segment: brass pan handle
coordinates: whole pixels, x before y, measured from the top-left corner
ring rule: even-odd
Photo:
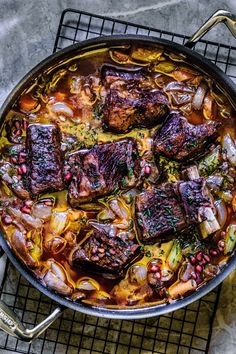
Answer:
[[[0,299],[0,329],[1,329],[10,335],[24,341],[29,342],[36,338],[42,333],[61,315],[63,311],[63,307],[58,307],[45,319],[40,323],[33,328],[34,329],[29,329],[25,328],[15,313]]]
[[[185,44],[186,47],[192,48],[202,37],[216,25],[221,22],[222,22],[226,25],[236,39],[236,16],[229,12],[230,11],[223,10],[219,9],[221,10],[218,10],[201,26],[192,36]]]

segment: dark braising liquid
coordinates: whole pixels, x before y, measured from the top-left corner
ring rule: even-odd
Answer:
[[[1,189],[1,223],[8,241],[16,254],[32,271],[43,284],[73,300],[110,307],[142,306],[173,301],[194,291],[219,273],[233,253],[236,241],[236,217],[235,171],[236,157],[235,112],[223,93],[219,90],[213,80],[205,76],[186,62],[184,56],[164,52],[159,48],[137,48],[126,46],[117,46],[82,53],[50,68],[32,82],[17,100],[5,118],[1,133],[0,144],[2,159],[0,163]],[[119,110],[128,104],[130,92],[139,101],[141,87],[154,92],[158,90],[167,97],[169,110],[177,112],[194,126],[214,121],[219,123],[216,136],[208,141],[194,156],[180,160],[153,151],[155,136],[168,117],[150,126],[143,124],[133,124],[124,131],[109,128],[109,122],[104,124],[104,103],[113,88],[107,78],[107,87],[101,78],[104,67],[110,67],[115,73],[125,70],[131,74],[144,72],[141,84],[131,80],[127,85],[124,77],[113,78],[117,90],[121,90]],[[137,143],[138,155],[142,159],[141,182],[129,189],[126,185],[72,206],[68,201],[68,190],[72,176],[71,167],[67,163],[69,154],[82,149],[90,149],[97,145],[118,141],[128,138]],[[139,234],[144,232],[137,221],[137,196],[141,193],[170,184],[175,186],[185,179],[183,170],[195,165],[199,174],[198,178],[203,179],[214,205],[214,221],[205,219],[186,225],[180,229],[174,224],[171,232],[147,242]],[[61,148],[64,162],[63,173],[65,187],[62,191],[47,192],[32,197],[29,185],[30,170],[27,147],[25,143],[28,126],[35,123],[52,124],[60,128],[61,136]],[[101,230],[105,227],[114,227],[117,233],[126,233],[126,237],[139,247],[136,255],[117,272],[90,266],[89,262],[76,262],[75,256],[89,238],[94,227],[93,222]],[[91,246],[89,252],[93,262],[108,256],[106,247]],[[176,221],[170,201],[170,208],[164,207],[173,225]],[[146,204],[143,219],[148,216],[153,217],[153,211]],[[156,233],[164,225],[156,223],[154,228]],[[132,103],[125,113],[133,114]],[[142,108],[139,112],[140,118],[142,114]]]

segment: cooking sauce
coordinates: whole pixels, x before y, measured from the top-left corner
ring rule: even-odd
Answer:
[[[184,56],[165,52],[159,48],[140,48],[125,46],[119,46],[84,52],[49,68],[32,82],[18,98],[5,118],[1,133],[0,144],[2,159],[0,164],[1,186],[0,192],[1,206],[1,224],[7,239],[18,257],[27,264],[38,279],[45,285],[73,300],[115,308],[135,306],[148,306],[152,304],[168,302],[187,295],[219,273],[233,253],[236,241],[236,233],[235,150],[235,112],[223,93],[216,86],[214,81],[185,62]],[[79,149],[88,149],[96,145],[127,138],[136,140],[140,157],[150,154],[152,158],[150,165],[157,175],[144,177],[143,187],[147,189],[152,185],[158,185],[168,182],[177,182],[182,179],[181,168],[195,164],[199,168],[200,176],[206,179],[213,177],[221,180],[220,186],[212,184],[210,188],[216,207],[216,218],[221,221],[220,229],[204,238],[198,225],[170,235],[169,239],[149,245],[142,244],[138,237],[134,204],[135,194],[140,192],[117,190],[110,194],[81,205],[76,209],[69,206],[67,198],[67,190],[42,194],[35,199],[15,192],[20,189],[27,189],[27,151],[25,151],[25,141],[27,126],[34,123],[59,125],[62,136],[62,151],[65,156]],[[101,70],[106,65],[131,70],[143,70],[149,77],[153,88],[162,90],[168,98],[170,110],[177,110],[183,114],[191,124],[198,125],[212,120],[221,122],[218,138],[213,142],[192,161],[176,162],[163,157],[158,158],[151,155],[154,135],[163,122],[151,128],[137,127],[123,133],[112,132],[104,128],[102,105],[104,94],[104,88],[101,79]],[[134,232],[140,247],[139,256],[129,264],[119,276],[75,266],[71,260],[71,252],[82,245],[91,230],[90,222],[118,225],[124,221],[117,215],[112,220],[102,214],[108,211],[111,200],[118,200],[118,205],[126,214],[127,232]],[[219,145],[219,156],[214,159],[206,158]],[[17,229],[19,233],[17,240],[13,235]],[[228,135],[228,144],[223,138]],[[18,155],[17,146],[22,150]],[[30,215],[34,220],[27,220]],[[35,225],[41,220],[40,226]],[[205,166],[202,171],[199,166]]]

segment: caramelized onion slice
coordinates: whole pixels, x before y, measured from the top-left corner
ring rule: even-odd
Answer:
[[[203,114],[206,120],[211,120],[215,118],[216,118],[217,112],[217,106],[215,101],[211,94],[208,92],[205,96],[203,103]]]
[[[105,208],[105,209],[101,211],[98,215],[98,220],[104,221],[111,220],[115,220],[115,215],[109,208]]]
[[[43,227],[41,226],[43,225],[41,220],[31,215],[24,213],[17,209],[16,208],[8,207],[7,210],[8,213],[15,218],[15,220],[20,222],[24,224],[27,227],[32,227],[36,229]]]
[[[217,219],[219,224],[221,228],[223,228],[227,220],[227,210],[225,202],[222,200],[220,199],[216,201],[215,202],[214,204],[216,209],[217,215]]]
[[[226,134],[223,138],[222,144],[224,149],[226,150],[227,156],[228,159],[233,166],[236,166],[236,147],[235,143],[229,134]]]
[[[11,240],[11,244],[14,250],[21,259],[29,266],[35,266],[36,264],[36,262],[32,256],[31,256],[29,251],[27,247],[26,246],[26,235],[18,230],[15,230],[12,235]]]
[[[129,279],[132,284],[139,284],[146,281],[147,279],[147,268],[146,266],[139,264],[138,264],[131,266],[129,269]]]
[[[203,83],[199,85],[195,94],[192,101],[192,105],[195,110],[200,110],[202,106],[203,102],[207,89],[207,85],[204,83]]]
[[[43,280],[46,285],[47,286],[54,290],[63,295],[70,295],[72,292],[72,288],[69,286],[62,280],[50,270],[48,270],[45,275],[43,279]]]
[[[44,220],[48,220],[50,218],[52,211],[52,206],[46,205],[44,203],[40,202],[36,202],[33,206],[32,211],[32,215],[37,218]]]
[[[66,212],[53,212],[50,222],[50,228],[56,235],[60,235],[61,233],[65,231],[65,230],[68,225],[68,213]]]
[[[84,277],[80,279],[79,279],[76,284],[76,288],[79,290],[86,291],[93,291],[100,290],[100,286],[98,282],[91,278],[88,278]]]
[[[52,252],[54,254],[58,254],[62,252],[65,248],[67,244],[67,241],[63,238],[59,236],[49,235],[47,235],[44,244],[48,251]]]
[[[170,91],[174,91],[190,93],[194,94],[195,92],[195,87],[192,85],[187,84],[182,82],[174,81],[170,81],[165,87],[165,91],[169,92]]]
[[[91,222],[88,223],[93,226],[93,227],[99,231],[104,231],[108,233],[110,237],[114,237],[117,233],[117,230],[115,226],[111,224],[104,224],[96,222],[91,221]]]

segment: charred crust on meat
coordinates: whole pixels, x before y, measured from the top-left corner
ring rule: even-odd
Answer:
[[[121,276],[126,266],[128,265],[136,259],[140,253],[140,247],[135,239],[130,239],[122,233],[114,235],[111,237],[107,231],[91,228],[91,230],[86,237],[85,241],[76,249],[72,256],[72,264],[76,267],[80,267],[88,269],[92,272],[103,272],[112,273],[117,276]]]
[[[63,159],[61,151],[61,136],[59,127],[51,124],[30,124],[27,130],[26,145],[28,156],[28,167],[29,186],[32,196],[33,196],[50,191],[56,191],[64,189],[63,176]]]
[[[209,121],[209,122],[197,125],[194,125],[188,122],[188,121],[181,113],[176,111],[172,111],[169,115],[166,121],[162,126],[156,133],[154,137],[154,152],[157,154],[161,154],[171,159],[179,161],[186,162],[187,160],[195,158],[208,143],[217,137],[217,128],[221,125],[215,121]]]
[[[148,73],[141,70],[129,70],[119,69],[112,67],[104,66],[102,72],[102,81],[105,91],[104,105],[102,106],[103,110],[104,128],[119,133],[126,132],[135,127],[152,127],[160,123],[165,118],[169,111],[169,105],[168,100],[163,91],[155,88]]]
[[[136,143],[133,139],[126,139],[104,144],[95,145],[92,149],[86,150],[80,150],[73,153],[68,156],[67,162],[71,167],[72,179],[68,189],[68,199],[71,206],[78,207],[81,203],[93,200],[95,197],[107,195],[117,189],[128,189],[133,187],[140,183],[141,166]]]

